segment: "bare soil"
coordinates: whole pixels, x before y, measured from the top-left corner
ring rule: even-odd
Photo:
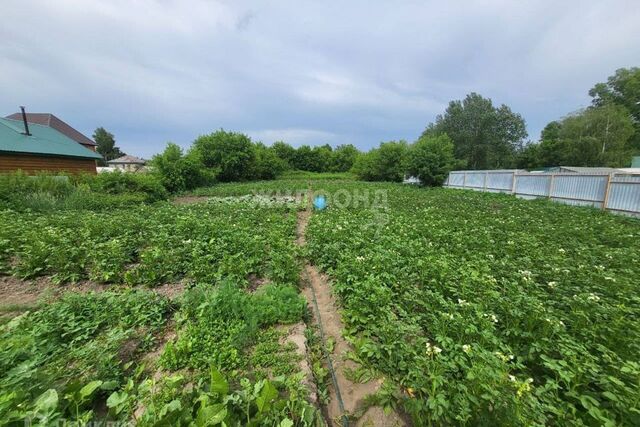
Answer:
[[[0,276],[0,305],[4,306],[23,305],[35,305],[50,287],[50,281],[45,278],[41,278],[34,280],[24,281],[12,276]]]
[[[205,202],[210,198],[206,196],[183,196],[181,197],[177,197],[173,199],[173,203],[178,205],[189,204],[204,202]]]
[[[337,390],[332,381],[329,385],[330,401],[327,409],[330,425],[341,425],[343,415],[352,416],[362,409],[366,397],[377,392],[382,384],[382,380],[373,380],[366,383],[354,383],[345,376],[345,368],[352,369],[357,368],[357,364],[346,357],[352,348],[342,335],[343,325],[339,305],[331,291],[329,280],[326,276],[320,273],[316,267],[307,263],[304,267],[305,282],[309,285],[303,290],[303,294],[312,308],[314,308],[313,298],[314,294],[318,308],[316,322],[321,322],[325,341],[333,339],[335,343],[332,354],[330,355],[335,374],[340,395],[344,404],[344,414],[340,407]],[[379,407],[370,407],[358,421],[356,425],[373,427],[402,426],[407,425],[395,411],[387,415]],[[312,213],[309,206],[308,210],[298,212],[297,235],[296,244],[303,246],[306,242],[305,233],[308,222]]]
[[[288,329],[288,334],[284,339],[282,343],[291,342],[296,346],[296,354],[300,356],[299,369],[304,375],[303,385],[309,390],[309,399],[312,404],[317,405],[318,401],[317,390],[314,380],[312,369],[309,363],[307,356],[305,330],[306,330],[306,326],[304,322],[299,322]]]
[[[247,292],[254,292],[261,287],[269,283],[270,283],[269,279],[258,277],[258,276],[254,274],[250,274],[248,278],[247,279],[249,283],[248,287],[246,289]]]

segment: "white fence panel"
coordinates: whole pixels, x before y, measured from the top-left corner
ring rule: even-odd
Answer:
[[[486,190],[492,192],[507,192],[511,193],[513,189],[513,182],[515,173],[509,172],[505,172],[503,173],[487,173],[487,177]]]
[[[629,215],[640,216],[640,176],[622,175],[620,176],[614,176],[611,181],[607,202],[607,209],[617,212]]]
[[[600,174],[554,173],[533,174],[517,170],[502,170],[498,171],[458,171],[450,172],[444,187],[472,189],[477,191],[502,192],[513,194],[518,197],[528,199],[543,197],[562,203],[581,206],[589,206],[606,209],[618,213],[640,217],[640,175],[627,175],[623,174],[613,175]]]
[[[466,180],[465,187],[473,189],[484,189],[484,182],[486,173],[482,172],[467,172],[466,176]]]
[[[556,201],[574,205],[590,206],[602,208],[606,193],[606,190],[609,179],[609,175],[587,175],[571,174],[569,175],[555,175],[552,187],[551,198]]]
[[[453,172],[449,174],[448,181],[448,186],[453,187],[463,187],[464,181],[464,173],[457,173]]]
[[[522,196],[545,197],[549,197],[550,186],[552,178],[551,175],[517,175],[516,178],[515,193]]]

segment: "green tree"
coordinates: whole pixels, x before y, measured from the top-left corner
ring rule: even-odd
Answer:
[[[626,166],[631,158],[632,149],[629,142],[634,132],[632,120],[625,107],[611,103],[589,108],[579,113],[568,117],[563,120],[559,137],[565,162],[570,165],[579,166],[602,166],[619,167]]]
[[[598,83],[589,91],[589,95],[593,98],[592,102],[595,107],[601,107],[610,104],[614,104],[624,107],[631,116],[634,128],[634,134],[629,140],[632,151],[640,154],[640,67],[618,69],[614,74],[608,78],[606,83]]]
[[[347,145],[339,145],[333,152],[331,160],[331,164],[330,171],[335,172],[346,172],[350,170],[353,166],[356,159],[359,153],[358,149],[351,144]]]
[[[288,164],[276,154],[275,150],[271,147],[267,147],[261,143],[255,143],[255,161],[251,175],[251,179],[256,179],[267,180],[274,179],[284,171],[289,168]]]
[[[470,93],[464,100],[451,101],[444,114],[437,116],[435,123],[431,123],[423,133],[423,136],[434,136],[446,133],[451,139],[454,145],[456,158],[466,161],[467,167],[474,169],[490,169],[508,167],[513,164],[515,155],[527,136],[525,121],[520,114],[515,113],[505,105],[495,108],[491,100],[476,93]]]
[[[360,179],[368,181],[383,181],[402,182],[405,172],[405,163],[408,146],[407,141],[391,141],[381,143],[379,147],[371,150],[358,156],[353,167],[353,171]]]
[[[286,143],[281,141],[276,141],[278,142],[273,143],[271,147],[275,154],[286,163],[289,169],[294,168],[296,153],[296,149],[290,145]]]
[[[150,163],[153,168],[153,173],[159,176],[162,184],[168,191],[173,193],[191,189],[211,182],[213,177],[206,175],[201,162],[195,153],[191,152],[185,156],[182,149],[177,145],[173,143],[168,143],[165,149],[162,153],[153,156]]]
[[[526,169],[528,170],[535,169],[545,166],[541,159],[541,143],[530,142],[523,146],[518,152],[516,156],[516,167],[522,169]]]
[[[94,132],[93,139],[97,143],[96,150],[105,159],[98,162],[103,166],[106,165],[106,161],[115,159],[125,155],[115,144],[115,136],[102,127],[98,127]]]
[[[250,179],[255,160],[255,152],[253,144],[250,138],[246,135],[239,133],[227,132],[222,129],[211,134],[198,137],[193,144],[192,150],[196,151],[204,166],[213,170],[220,181],[226,182],[246,180]]]
[[[422,185],[431,186],[441,186],[446,179],[450,171],[456,166],[457,162],[454,155],[454,146],[450,138],[445,134],[437,136],[424,136],[409,147],[406,157],[405,165],[407,174],[419,178]]]

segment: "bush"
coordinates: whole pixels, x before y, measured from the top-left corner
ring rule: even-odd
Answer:
[[[103,173],[84,180],[93,191],[114,195],[123,194],[144,194],[146,202],[153,202],[168,199],[168,193],[158,176],[148,173],[124,173],[116,170],[115,172]]]
[[[433,137],[423,136],[409,148],[406,159],[406,168],[409,175],[419,178],[422,185],[431,186],[441,186],[447,177],[449,172],[456,166],[456,160],[454,156],[454,146],[447,134],[442,135]]]
[[[46,175],[42,174],[33,176],[28,175],[20,171],[9,174],[0,174],[0,200],[10,202],[22,197],[35,194],[47,194],[52,197],[56,198],[66,196],[74,191],[74,187],[68,176],[60,175]]]
[[[220,181],[225,182],[248,180],[251,179],[250,173],[255,161],[255,150],[250,138],[243,134],[220,130],[210,134],[198,137],[193,144],[194,155],[198,155],[204,166],[217,171],[217,176]]]
[[[212,184],[215,180],[215,171],[205,169],[200,158],[198,153],[194,151],[189,153],[185,157],[181,148],[177,145],[173,143],[169,143],[162,154],[155,155],[152,159],[151,164],[153,168],[153,173],[158,176],[162,184],[169,192],[174,193],[193,189],[199,186]]]
[[[255,161],[250,175],[251,179],[264,180],[269,180],[274,179],[280,175],[284,171],[288,168],[287,163],[276,155],[275,151],[261,143],[257,143],[255,146]]]
[[[397,141],[393,141],[381,143],[379,147],[368,152],[360,155],[356,160],[352,171],[361,179],[367,181],[383,181],[402,182],[405,170],[404,167],[408,146],[406,141]]]

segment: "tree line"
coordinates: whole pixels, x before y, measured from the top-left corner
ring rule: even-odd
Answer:
[[[527,141],[528,135],[524,118],[505,104],[495,106],[492,100],[472,92],[462,100],[451,101],[444,112],[428,125],[413,144],[403,140],[382,142],[377,147],[363,153],[350,143],[333,147],[327,144],[313,147],[305,145],[296,148],[281,140],[269,146],[253,140],[245,134],[221,130],[198,137],[187,151],[170,142],[163,152],[153,157],[151,165],[169,191],[181,191],[216,182],[225,182],[272,179],[288,169],[315,172],[353,172],[359,179],[373,181],[401,181],[406,175],[418,177],[425,185],[440,185],[453,168],[481,170],[486,169],[517,168],[535,169],[562,165],[623,167],[629,165],[632,156],[640,153],[640,67],[617,70],[605,83],[598,83],[588,92],[592,99],[592,105],[548,124],[542,131],[538,142]],[[113,135],[99,127],[94,135],[100,153],[108,160],[123,154],[115,144]]]

